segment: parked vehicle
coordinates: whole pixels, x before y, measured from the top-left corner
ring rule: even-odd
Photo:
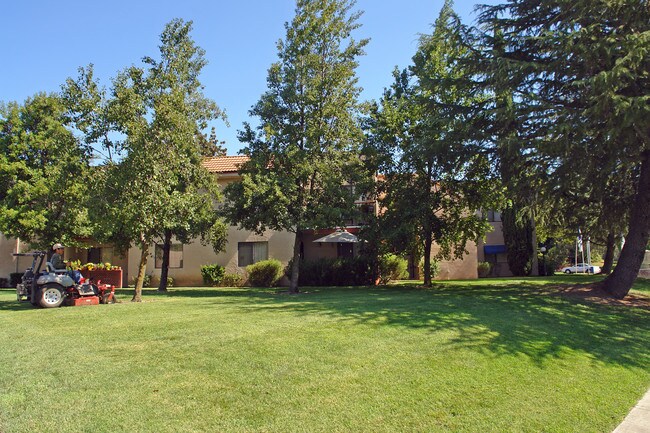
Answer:
[[[562,268],[562,272],[567,274],[578,273],[585,273],[596,274],[601,272],[601,268],[599,266],[584,264],[586,263],[579,263],[576,265]]]
[[[12,254],[16,256],[33,256],[32,266],[25,271],[21,281],[16,288],[17,297],[18,301],[29,301],[33,306],[45,308],[53,308],[65,305],[77,306],[82,305],[96,305],[100,303],[115,303],[114,286],[103,284],[99,281],[95,282],[82,280],[80,284],[75,284],[74,280],[69,276],[66,270],[54,270],[50,263],[45,261],[46,251],[36,251],[29,253]],[[45,262],[46,268],[42,269]]]

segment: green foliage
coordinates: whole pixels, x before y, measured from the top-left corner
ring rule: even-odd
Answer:
[[[452,10],[450,1],[446,1],[435,24],[433,33],[422,37],[411,67],[406,71],[394,73],[395,83],[372,108],[369,122],[369,144],[366,150],[367,158],[384,177],[385,182],[378,182],[377,194],[385,211],[381,217],[382,231],[396,250],[408,253],[416,251],[425,257],[425,284],[430,285],[432,277],[429,264],[433,242],[441,247],[435,259],[463,258],[466,243],[483,236],[490,227],[476,212],[482,208],[494,208],[500,203],[501,191],[482,143],[476,139],[474,129],[467,126],[470,109],[485,97],[472,91],[475,86],[468,85],[469,76],[461,61],[469,56],[458,17]]]
[[[300,262],[299,284],[302,286],[353,286],[370,285],[374,284],[374,272],[372,268],[373,261],[365,257],[356,257],[352,258],[325,258]],[[287,275],[290,275],[291,263],[287,267]]]
[[[386,284],[392,280],[404,279],[408,277],[408,260],[394,254],[385,254],[379,257],[379,266],[380,284]]]
[[[270,259],[255,263],[246,267],[246,271],[248,275],[248,281],[252,287],[274,287],[280,280],[284,273],[284,268],[280,260]]]
[[[152,275],[150,274],[145,274],[143,278],[143,282],[142,287],[147,288],[151,287],[152,279]],[[129,285],[134,287],[136,286],[138,277],[136,276],[135,276],[130,279]]]
[[[567,259],[574,256],[574,244],[564,244],[560,243],[550,248],[549,248],[545,258],[546,262],[547,275],[553,275],[553,272],[560,269],[568,263],[574,261]]]
[[[70,96],[70,107],[80,129],[86,133],[87,140],[98,139],[94,131],[107,131],[101,144],[106,148],[122,148],[126,154],[119,162],[107,161],[96,181],[98,201],[92,208],[102,226],[103,237],[124,251],[136,243],[143,251],[155,240],[164,239],[164,243],[169,243],[172,235],[184,244],[199,236],[205,244],[209,242],[218,250],[225,244],[225,226],[217,216],[213,206],[221,199],[216,179],[201,165],[206,145],[205,131],[210,121],[226,117],[217,105],[204,95],[199,76],[207,63],[204,50],[197,46],[191,37],[192,23],[175,18],[166,25],[161,37],[160,60],[147,56],[143,58],[144,68],[133,66],[121,71],[113,81],[110,99],[106,100],[103,93],[92,81],[92,68],[81,70],[79,80],[68,80],[66,93]],[[110,140],[108,132],[118,132],[117,137],[124,137],[118,146]],[[169,263],[163,263],[163,278],[167,273]],[[140,300],[138,287],[133,300]],[[91,113],[104,113],[99,119]],[[147,254],[142,254],[140,259],[146,262]]]
[[[517,211],[514,207],[508,207],[502,211],[502,227],[504,238],[504,242],[507,249],[507,257],[509,268],[514,276],[525,276],[530,274],[532,263],[532,257],[536,252],[533,251],[531,238],[532,238],[532,228],[529,220],[518,218]]]
[[[246,145],[242,152],[251,159],[240,168],[241,181],[226,186],[227,203],[224,212],[230,222],[246,229],[262,232],[268,229],[299,233],[303,229],[341,226],[347,214],[354,212],[354,199],[342,185],[355,183],[360,177],[359,145],[363,138],[357,117],[360,110],[358,99],[360,91],[355,74],[358,56],[362,55],[366,40],[356,41],[350,34],[360,26],[356,22],[360,14],[351,12],[354,2],[350,0],[298,0],[294,19],[286,25],[286,37],[278,43],[278,60],[269,67],[267,79],[268,89],[250,111],[260,121],[256,131],[247,123],[239,134],[240,141]],[[291,280],[290,291],[297,291],[297,273]],[[299,245],[294,246],[294,259],[299,256]]]
[[[440,265],[438,261],[432,259],[429,264],[429,273],[432,279],[433,279],[439,275],[440,269]],[[422,273],[426,272],[425,265],[426,267],[426,262],[423,257],[419,263],[420,269],[424,272]]]
[[[491,269],[491,264],[488,262],[479,262],[477,266],[478,277],[480,278],[484,278],[489,276]]]
[[[225,275],[225,268],[217,264],[211,265],[205,265],[201,266],[201,274],[205,285],[214,286],[218,286],[222,281]]]
[[[244,278],[241,275],[237,274],[232,274],[226,273],[223,277],[219,285],[221,287],[238,287],[242,286],[244,282]]]
[[[81,143],[70,130],[70,123],[65,115],[65,107],[59,95],[40,93],[26,100],[22,105],[15,103],[0,106],[0,232],[7,236],[21,238],[36,248],[49,250],[56,241],[69,245],[78,245],[80,237],[91,235],[87,209],[89,204],[87,185],[90,173],[89,163],[91,154],[89,147]]]
[[[541,182],[524,182],[520,191],[529,191],[544,198],[551,217],[558,220],[557,225],[579,225],[604,239],[611,234],[617,234],[629,227],[628,241],[617,266],[604,286],[617,297],[625,296],[637,275],[643,248],[647,242],[650,230],[650,136],[648,129],[650,115],[648,71],[650,67],[649,45],[650,9],[646,1],[631,0],[613,1],[590,1],[586,0],[551,2],[536,0],[509,0],[505,4],[483,7],[479,20],[481,28],[490,32],[484,36],[485,52],[490,60],[488,81],[497,81],[504,95],[510,93],[510,104],[496,107],[514,132],[509,138],[519,146],[520,163],[512,166],[534,168],[541,176]]]

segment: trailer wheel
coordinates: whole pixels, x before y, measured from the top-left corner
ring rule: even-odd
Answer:
[[[63,303],[64,297],[64,292],[62,287],[56,284],[46,284],[46,285],[37,290],[37,294],[36,298],[40,307],[44,308],[54,308],[59,307]]]

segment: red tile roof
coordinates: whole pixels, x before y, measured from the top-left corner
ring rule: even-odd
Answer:
[[[225,156],[223,157],[216,157],[206,158],[203,162],[204,167],[210,172],[215,173],[233,173],[237,172],[240,166],[245,162],[250,159],[246,156]]]

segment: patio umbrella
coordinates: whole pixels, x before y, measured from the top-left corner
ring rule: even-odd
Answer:
[[[321,243],[355,243],[359,242],[358,237],[346,231],[341,229],[337,229],[336,231],[330,234],[315,240],[312,242]]]

